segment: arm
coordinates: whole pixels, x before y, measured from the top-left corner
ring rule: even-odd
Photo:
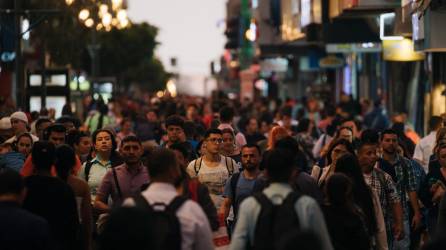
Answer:
[[[233,201],[229,198],[225,198],[222,205],[220,210],[219,213],[224,215],[224,218],[227,218],[229,215],[230,209],[232,202]]]
[[[196,216],[197,221],[196,224],[196,228],[194,236],[194,240],[195,244],[192,248],[194,250],[205,250],[214,249],[213,238],[212,232],[208,221],[205,214],[203,212],[200,208],[196,203],[190,202],[194,207],[197,211]]]
[[[108,198],[110,195],[112,191],[112,177],[111,170],[109,170],[104,177],[97,191],[96,197],[94,203],[94,208],[98,210],[101,213],[107,213],[111,210],[110,209],[107,203]]]
[[[387,236],[386,232],[386,228],[383,215],[382,209],[380,204],[379,199],[376,193],[372,191],[373,202],[374,208],[377,224],[377,231],[376,236],[377,246],[377,250],[388,250]]]
[[[403,237],[404,239],[403,220],[403,211],[401,203],[399,201],[392,204],[392,211],[393,217],[395,222],[393,226],[393,232],[396,239],[401,240]]]
[[[255,221],[253,221],[253,218],[257,218],[260,211],[260,207],[256,207],[256,202],[253,197],[249,197],[244,200],[241,204],[239,208],[238,217],[234,232],[233,232],[229,249],[232,250],[241,250],[248,249],[248,245],[250,241],[250,237],[252,233]]]
[[[200,205],[207,217],[209,221],[212,230],[215,231],[219,228],[219,222],[216,209],[215,206],[210,197],[209,192],[206,186],[199,183],[198,190],[198,201]]]
[[[411,191],[410,193],[409,191],[409,197],[412,209],[413,209],[414,213],[414,215],[412,221],[412,226],[413,228],[417,228],[420,226],[421,220],[421,215],[419,206],[418,201],[417,193],[415,191]]]

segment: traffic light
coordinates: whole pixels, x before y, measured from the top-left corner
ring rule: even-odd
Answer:
[[[233,17],[235,18],[230,18],[226,23],[226,27],[225,34],[227,38],[227,42],[225,45],[225,49],[238,49],[240,46],[240,17]]]

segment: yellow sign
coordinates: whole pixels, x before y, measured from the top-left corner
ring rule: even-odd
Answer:
[[[413,42],[409,39],[405,38],[401,40],[383,40],[383,54],[384,60],[391,61],[413,61],[424,60],[424,53],[420,52],[415,52]]]

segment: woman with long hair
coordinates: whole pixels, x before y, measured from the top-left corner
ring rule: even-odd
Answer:
[[[69,145],[60,145],[56,150],[56,159],[55,164],[57,176],[69,185],[73,190],[76,200],[81,232],[79,235],[78,249],[84,249],[86,250],[91,249],[92,223],[91,199],[89,186],[85,181],[72,174],[72,170],[76,162],[76,156],[74,151]]]

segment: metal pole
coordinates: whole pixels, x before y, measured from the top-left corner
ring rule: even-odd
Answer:
[[[22,58],[22,53],[21,42],[22,38],[21,31],[21,21],[22,17],[21,14],[22,0],[14,0],[15,4],[14,8],[15,12],[15,38],[16,42],[15,51],[15,74],[17,90],[17,96],[16,100],[17,104],[17,107],[23,110],[27,110],[28,108],[26,104],[26,91],[25,87],[23,67]]]

